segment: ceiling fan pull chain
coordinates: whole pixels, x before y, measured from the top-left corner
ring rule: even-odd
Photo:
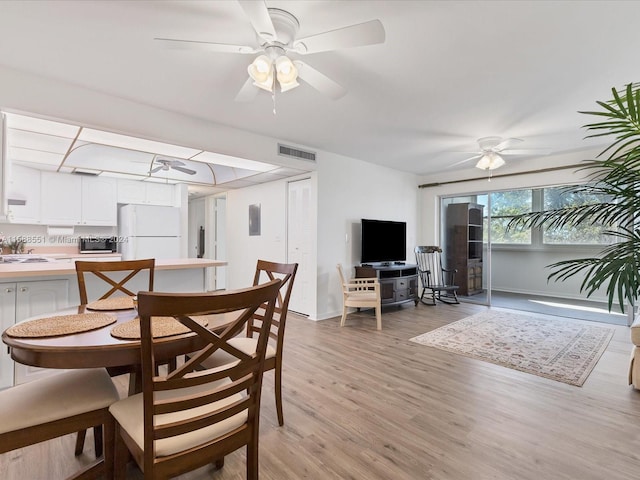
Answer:
[[[276,115],[276,87],[275,80],[276,76],[274,75],[273,83],[272,88],[272,94],[273,110],[273,114]]]

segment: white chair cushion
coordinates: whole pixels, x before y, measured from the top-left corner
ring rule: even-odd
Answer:
[[[84,413],[104,408],[119,400],[118,392],[105,369],[99,368],[66,371],[41,379],[0,391],[0,433],[4,433],[46,423]]]
[[[376,293],[372,292],[364,291],[353,291],[355,292],[350,292],[346,294],[347,299],[360,300],[369,300],[376,301],[377,297]]]
[[[220,436],[237,428],[244,424],[248,418],[245,410],[217,424],[188,433],[156,441],[156,456],[165,456],[173,454],[201,444]],[[111,405],[110,411],[122,428],[127,432],[140,448],[144,450],[143,394],[140,393],[126,398]],[[185,411],[170,414],[156,415],[156,426],[177,421],[211,412],[242,399],[239,393],[223,400]],[[156,392],[156,399],[166,399],[189,395],[190,393],[206,391],[231,382],[230,380],[226,379],[218,382],[172,391]]]

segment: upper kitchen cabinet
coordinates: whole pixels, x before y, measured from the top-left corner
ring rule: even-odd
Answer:
[[[8,221],[13,223],[30,224],[41,224],[41,186],[40,171],[19,165],[13,165],[11,169],[11,177],[8,182],[7,187],[7,199],[8,203],[7,212]]]
[[[81,206],[82,190],[82,179],[80,176],[43,171],[41,174],[41,215],[42,223],[48,225],[77,225],[81,224],[81,218],[82,210]]]
[[[62,174],[42,171],[41,176],[41,223],[49,225],[76,225],[99,226],[117,226],[116,180],[108,177],[85,177],[69,174]]]
[[[118,184],[117,203],[124,204],[140,204],[164,206],[180,206],[175,199],[175,185],[168,184],[119,179]]]
[[[117,184],[116,179],[107,177],[82,177],[81,225],[102,226],[117,226]]]

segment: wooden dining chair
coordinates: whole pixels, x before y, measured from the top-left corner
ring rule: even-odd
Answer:
[[[104,300],[115,294],[130,296],[135,296],[137,292],[131,290],[125,286],[131,279],[142,272],[147,272],[148,279],[146,283],[148,291],[153,291],[155,266],[155,259],[143,259],[139,260],[115,261],[75,261],[75,267],[79,291],[80,305],[89,305],[86,276],[92,275],[96,277],[107,285],[107,290],[96,300]],[[75,454],[80,455],[83,450],[87,431],[81,429],[78,433],[75,448]],[[100,428],[94,430],[94,444],[96,455],[100,457],[102,450]],[[110,376],[115,376],[132,373],[132,369],[127,367],[107,368]],[[175,360],[171,360],[170,368],[175,367]],[[130,385],[130,391],[136,388]],[[132,378],[132,384],[136,381]]]
[[[298,263],[286,264],[276,263],[258,259],[253,281],[254,286],[277,278],[282,281],[275,308],[266,352],[265,371],[275,370],[275,400],[279,426],[284,426],[282,394],[282,366],[285,328],[291,294],[298,266]],[[256,335],[260,332],[262,319],[264,315],[266,306],[263,305],[253,316],[247,324],[246,337],[236,339],[236,346],[244,352],[249,355],[256,350],[258,341]],[[233,356],[223,350],[219,350],[203,363],[209,368],[222,365],[235,360]]]
[[[104,435],[104,461],[98,461],[77,474],[74,478],[96,478],[101,474],[108,478],[112,477],[113,467],[114,422],[108,410],[110,405],[119,400],[118,392],[105,369],[90,369],[70,370],[0,391],[0,454],[93,427],[101,426],[100,430]],[[64,459],[56,458],[51,461],[61,461]]]
[[[99,297],[99,301],[105,299],[116,293],[124,294],[130,296],[137,294],[124,286],[135,276],[141,272],[148,271],[148,291],[153,291],[153,287],[155,266],[155,259],[142,259],[140,260],[110,261],[76,261],[75,266],[79,290],[80,304],[84,305],[88,304],[87,286],[85,280],[85,274],[92,274],[112,287]],[[127,272],[126,276],[119,280],[106,272]]]
[[[110,411],[115,420],[115,479],[125,479],[127,461],[131,454],[146,478],[155,480],[169,478],[211,463],[221,468],[226,455],[246,445],[246,475],[248,479],[258,479],[258,443],[261,388],[269,330],[281,281],[277,280],[241,290],[206,293],[173,293],[139,292],[138,297],[138,311],[140,319],[143,385],[142,393],[130,396],[111,405]],[[175,370],[164,375],[156,375],[155,363],[163,354],[163,338],[153,338],[153,318],[158,316],[174,318],[200,339],[201,349]],[[255,352],[246,355],[238,346],[237,334],[244,330],[256,311],[264,306],[265,310]],[[215,368],[202,370],[202,362],[220,348],[237,358],[236,362]],[[233,317],[233,321],[218,335],[199,322],[203,315]]]
[[[377,278],[354,278],[347,280],[343,271],[341,264],[337,264],[337,269],[342,288],[343,298],[343,308],[340,326],[342,327],[345,325],[348,309],[349,307],[364,308],[374,308],[377,322],[377,330],[382,330],[381,315],[381,299],[380,284]]]

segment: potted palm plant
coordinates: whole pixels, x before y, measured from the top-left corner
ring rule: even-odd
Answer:
[[[596,257],[561,261],[547,266],[553,270],[547,280],[561,281],[576,275],[583,275],[580,291],[590,296],[602,287],[606,288],[609,311],[616,302],[624,313],[625,304],[636,305],[640,290],[640,83],[626,85],[623,90],[612,89],[612,99],[606,102],[598,101],[600,110],[579,112],[595,117],[594,122],[584,126],[590,133],[586,138],[601,137],[611,137],[611,144],[600,153],[595,160],[586,160],[580,170],[586,170],[588,182],[581,185],[568,186],[563,189],[566,193],[578,193],[596,195],[607,200],[603,202],[524,214],[512,219],[507,228],[526,229],[534,227],[542,227],[553,230],[582,225],[598,225],[604,227],[604,234],[613,241],[601,250]]]

